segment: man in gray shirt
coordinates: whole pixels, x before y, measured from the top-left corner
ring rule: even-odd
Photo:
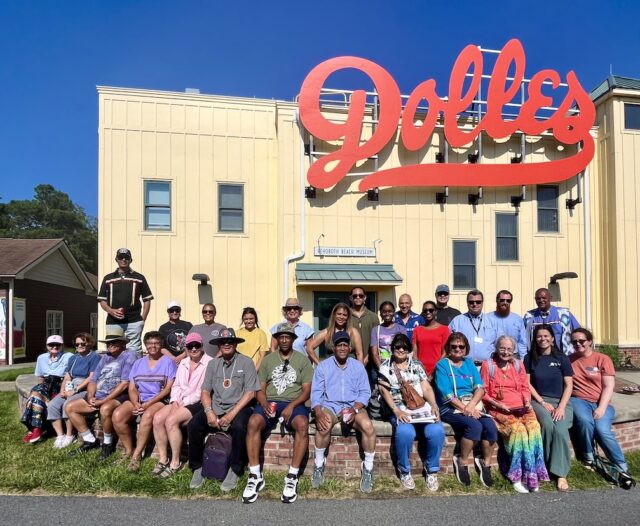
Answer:
[[[205,353],[212,357],[216,357],[218,354],[218,346],[211,343],[211,340],[217,338],[222,330],[226,328],[224,325],[215,322],[215,317],[217,313],[215,305],[208,303],[203,305],[202,312],[204,323],[195,325],[190,329],[189,333],[197,333],[203,338]]]
[[[189,466],[193,473],[190,486],[193,490],[202,484],[202,461],[205,437],[215,430],[226,430],[232,438],[232,447],[230,467],[225,479],[221,485],[221,491],[228,492],[235,488],[239,477],[243,474],[247,462],[246,445],[247,423],[253,411],[251,404],[260,385],[255,367],[252,360],[236,351],[237,344],[246,340],[236,337],[234,329],[222,329],[218,337],[210,340],[211,344],[219,347],[220,356],[212,360],[207,367],[201,393],[202,410],[193,417],[188,425],[189,449]]]

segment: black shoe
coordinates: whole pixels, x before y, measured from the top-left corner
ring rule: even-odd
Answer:
[[[459,456],[453,456],[453,464],[455,475],[458,481],[462,484],[469,487],[471,482],[467,466],[459,465]]]
[[[491,473],[490,467],[486,467],[484,460],[478,457],[474,457],[474,463],[477,474],[478,473],[480,480],[484,486],[489,487],[493,486],[493,479]]]
[[[89,451],[100,447],[100,443],[96,440],[93,442],[84,442],[80,447],[73,450],[69,452],[69,457],[73,458],[74,457],[85,453]]]
[[[628,490],[636,486],[636,481],[626,472],[622,472],[619,476],[619,486],[623,489]]]
[[[112,442],[111,444],[103,444],[101,450],[101,452],[98,458],[99,461],[103,461],[105,460],[115,452],[115,446]]]

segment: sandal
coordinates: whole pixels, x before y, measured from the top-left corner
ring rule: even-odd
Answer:
[[[139,470],[141,461],[142,460],[138,458],[132,457],[127,467],[127,471],[131,472],[135,472]]]
[[[556,482],[556,486],[558,491],[562,492],[566,492],[569,490],[569,486],[566,478],[560,477],[559,477]]]
[[[165,469],[165,470],[160,473],[159,477],[163,479],[165,479],[169,478],[181,470],[184,466],[184,465],[181,461],[178,466],[176,468],[172,468],[169,464]]]
[[[165,469],[169,467],[169,461],[165,462],[167,463],[158,462],[154,468],[151,472],[152,477],[153,476],[159,476]]]

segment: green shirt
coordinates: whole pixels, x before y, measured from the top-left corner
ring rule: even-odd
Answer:
[[[352,316],[351,318],[353,326],[359,331],[362,342],[363,353],[365,357],[369,355],[369,349],[371,341],[371,330],[376,326],[380,324],[378,315],[366,308],[365,309],[364,313],[361,317],[357,317],[352,311]]]
[[[309,359],[298,352],[291,352],[288,360],[288,364],[281,358],[279,350],[267,355],[260,364],[259,377],[260,383],[266,382],[266,396],[269,401],[284,401],[289,402],[297,398],[302,393],[302,385],[306,383],[311,383],[313,375],[313,368]]]

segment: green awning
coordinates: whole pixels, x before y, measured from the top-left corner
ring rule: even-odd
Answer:
[[[402,277],[395,272],[392,265],[374,264],[318,264],[298,263],[295,270],[297,282],[301,284],[353,283],[386,284],[393,285],[403,282]]]

